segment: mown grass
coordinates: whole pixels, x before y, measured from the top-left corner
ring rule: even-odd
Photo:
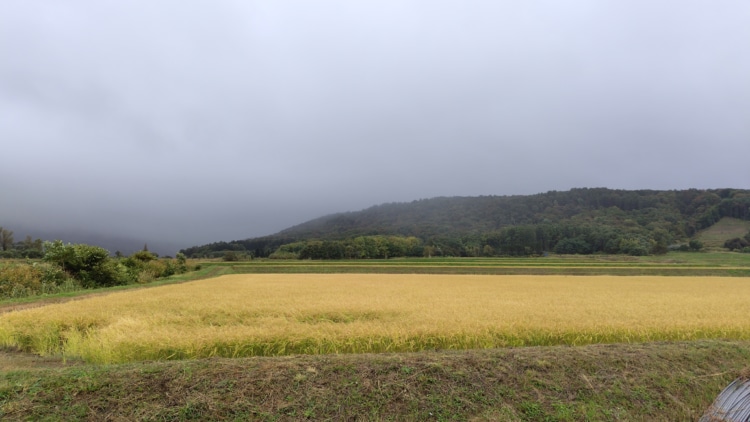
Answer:
[[[750,221],[747,221],[735,218],[725,217],[707,229],[700,232],[696,235],[697,239],[704,243],[706,247],[718,249],[723,247],[724,243],[728,240],[735,238],[743,238],[750,230]]]
[[[260,274],[256,275],[230,275],[212,279],[107,295],[7,314],[0,317],[0,344],[42,354],[61,354],[100,363],[195,358],[218,356],[229,357],[343,353],[402,352],[441,349],[464,349],[546,345],[695,340],[717,338],[750,340],[750,324],[745,307],[750,301],[750,284],[747,279],[723,277],[618,277],[422,275],[332,274]]]
[[[275,273],[300,274],[310,273],[323,274],[342,273],[357,274],[361,273],[382,274],[451,274],[500,275],[569,275],[573,276],[600,275],[636,276],[714,276],[737,277],[750,277],[750,268],[724,268],[650,267],[637,266],[630,268],[607,266],[602,267],[518,266],[472,266],[434,265],[430,266],[388,265],[367,264],[361,265],[337,265],[333,263],[321,265],[235,265],[228,267],[233,274],[271,274]]]
[[[719,392],[750,363],[750,342],[698,341],[694,342],[602,345],[571,347],[539,347],[398,354],[299,356],[269,358],[211,359],[170,362],[146,362],[120,365],[80,366],[64,369],[11,371],[0,374],[0,420],[132,420],[155,421],[220,420],[293,421],[303,420],[462,421],[570,421],[629,420],[668,421],[698,420]]]
[[[320,261],[301,260],[288,261],[266,260],[257,260],[239,263],[229,263],[211,262],[205,265],[226,268],[233,273],[243,274],[264,273],[366,273],[389,274],[453,274],[518,275],[607,275],[630,276],[643,275],[666,276],[709,276],[750,277],[750,254],[730,253],[691,253],[673,252],[663,256],[636,257],[605,255],[532,257],[524,258],[424,258],[376,260]]]
[[[261,266],[274,266],[278,265],[293,266],[360,265],[423,266],[529,266],[538,267],[552,266],[569,267],[590,266],[637,267],[659,266],[676,267],[689,266],[724,267],[729,266],[750,267],[750,257],[744,254],[724,252],[669,252],[669,254],[637,257],[622,255],[553,255],[542,257],[464,257],[400,258],[390,259],[318,261],[308,260],[256,260],[243,263]],[[212,265],[233,266],[239,263],[233,262],[210,261]]]

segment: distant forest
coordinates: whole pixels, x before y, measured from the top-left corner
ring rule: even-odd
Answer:
[[[375,206],[361,211],[329,215],[292,227],[270,236],[190,247],[181,251],[189,257],[223,257],[230,260],[239,257],[326,259],[386,258],[402,256],[519,256],[540,255],[550,252],[565,254],[590,254],[597,253],[637,255],[662,254],[671,249],[698,250],[702,245],[691,239],[699,230],[706,229],[726,216],[750,221],[750,191],[738,189],[682,190],[661,191],[647,190],[615,190],[604,188],[579,188],[563,192],[557,191],[525,196],[444,197],[418,200],[408,203],[392,203]],[[749,236],[733,245],[742,247],[750,242]]]

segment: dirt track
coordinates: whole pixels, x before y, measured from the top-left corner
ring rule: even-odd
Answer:
[[[0,373],[17,370],[51,369],[62,368],[80,365],[83,363],[76,360],[64,360],[59,357],[43,357],[34,354],[12,349],[4,349],[0,348]],[[105,293],[92,293],[90,294],[65,298],[53,298],[41,300],[29,303],[0,305],[0,314],[44,306],[52,304],[62,303],[107,294]]]
[[[14,350],[0,349],[0,374],[8,371],[23,370],[48,369],[54,369],[82,365],[83,363],[77,360],[64,360],[59,357],[44,357],[32,354]]]
[[[0,305],[0,314],[44,306],[52,304],[63,303],[71,301],[84,299],[89,297],[105,295],[110,293],[91,293],[89,294],[84,294],[73,297],[59,297],[39,300],[27,303],[15,303]]]

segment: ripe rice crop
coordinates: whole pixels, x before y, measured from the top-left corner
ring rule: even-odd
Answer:
[[[266,355],[385,352],[518,346],[688,340],[709,338],[750,339],[750,320],[747,316],[747,305],[750,301],[750,279],[721,277],[512,276],[452,275],[318,274],[238,274],[180,284],[117,293],[5,314],[0,317],[0,344],[46,354],[62,354],[101,363],[156,359],[175,359],[217,356],[232,357]]]

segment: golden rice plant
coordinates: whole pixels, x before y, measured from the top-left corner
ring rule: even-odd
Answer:
[[[750,339],[750,320],[747,316],[747,305],[750,301],[750,279],[679,277],[414,275],[342,274],[261,274],[223,276],[219,278],[119,293],[6,314],[0,317],[0,344],[19,347],[39,353],[78,356],[93,362],[120,362],[149,359],[177,359],[216,356],[232,357],[265,355],[417,351],[429,349],[458,349],[518,346],[690,340],[708,338]]]

